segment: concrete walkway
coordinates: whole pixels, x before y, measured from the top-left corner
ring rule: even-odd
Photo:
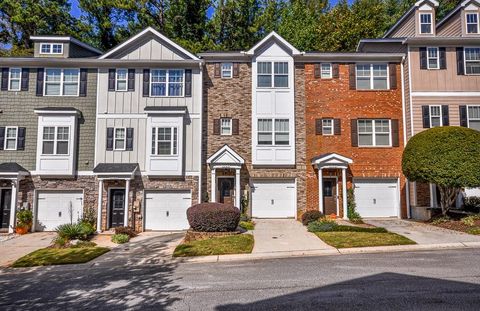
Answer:
[[[252,254],[272,253],[281,252],[295,252],[304,251],[306,252],[322,250],[334,250],[336,249],[328,245],[311,233],[298,221],[291,219],[255,219],[256,226],[253,232],[255,242]]]
[[[36,232],[16,237],[12,239],[6,241],[0,242],[0,266],[6,266],[12,263],[19,258],[29,253],[39,249],[44,248],[50,245],[52,241],[56,234],[55,232]]]

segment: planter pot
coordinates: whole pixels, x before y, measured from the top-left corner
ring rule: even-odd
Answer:
[[[15,229],[16,233],[22,235],[27,234],[29,230],[29,227],[28,226],[20,227],[17,226]]]

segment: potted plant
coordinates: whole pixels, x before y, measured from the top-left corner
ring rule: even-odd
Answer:
[[[32,225],[33,218],[33,214],[31,210],[27,209],[23,209],[18,211],[16,216],[17,218],[16,233],[19,234],[27,234],[30,229]]]

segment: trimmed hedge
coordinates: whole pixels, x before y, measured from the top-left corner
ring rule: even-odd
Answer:
[[[321,212],[316,210],[309,210],[302,214],[301,221],[302,219],[302,224],[305,226],[307,226],[310,222],[319,220],[322,216],[323,216]]]
[[[233,206],[219,203],[200,203],[202,204],[197,204],[191,207],[187,210],[187,218],[191,227],[194,231],[207,232],[229,232],[234,231],[237,229],[240,219],[240,213],[239,209]]]

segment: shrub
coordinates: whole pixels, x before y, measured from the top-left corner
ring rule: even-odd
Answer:
[[[239,226],[240,227],[244,229],[245,230],[254,230],[255,224],[251,221],[240,221]]]
[[[115,234],[125,234],[132,238],[137,236],[137,234],[133,228],[129,227],[116,227],[115,230]]]
[[[347,191],[347,216],[349,220],[353,223],[358,224],[362,224],[363,222],[362,218],[358,212],[356,210],[356,205],[355,200],[354,189],[350,187]]]
[[[443,217],[439,217],[432,220],[431,222],[433,225],[437,225],[443,223],[445,223],[451,221],[451,218],[448,216],[441,216]]]
[[[130,240],[130,236],[126,234],[114,234],[111,239],[111,241],[117,244],[122,244],[126,243]]]
[[[464,198],[464,209],[467,211],[475,213],[480,213],[480,197],[476,196],[471,196]]]
[[[65,238],[58,235],[53,239],[53,247],[57,248],[61,248],[65,247],[68,243],[68,240]]]
[[[202,203],[190,207],[187,211],[187,215],[188,221],[192,229],[196,231],[207,232],[224,232],[235,231],[238,226],[240,218],[240,213],[239,209],[233,206],[219,203]]]
[[[478,215],[473,215],[461,219],[461,222],[466,225],[471,227],[475,225],[475,221],[479,220],[480,218],[480,216]]]
[[[80,222],[84,223],[88,223],[92,226],[95,227],[96,225],[96,213],[95,209],[91,207],[87,207],[84,211],[81,218]]]
[[[56,230],[58,236],[67,240],[73,240],[77,239],[82,240],[87,240],[89,236],[95,232],[95,228],[91,224],[79,222],[74,224],[64,224],[57,227]]]
[[[301,220],[303,225],[306,226],[311,222],[319,220],[322,216],[322,214],[320,211],[314,210],[309,210],[302,214]]]
[[[33,218],[33,214],[31,210],[27,209],[22,209],[18,211],[16,215],[17,219],[17,226],[20,227],[30,227],[32,224]]]
[[[309,223],[307,227],[308,231],[311,232],[319,232],[326,231],[330,230],[335,227],[338,226],[334,220],[326,218],[321,218],[321,219]]]
[[[469,228],[467,231],[467,233],[474,235],[480,235],[480,228],[476,227],[472,228]]]

